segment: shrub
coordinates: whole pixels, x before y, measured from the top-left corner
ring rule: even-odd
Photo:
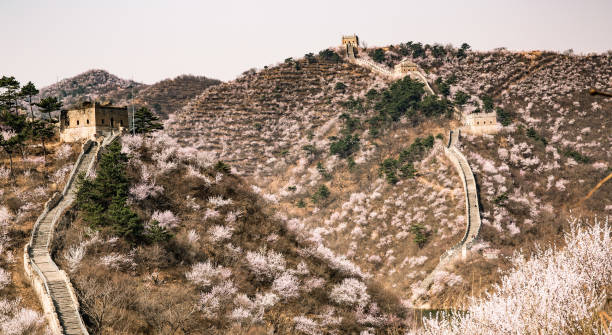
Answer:
[[[333,155],[337,155],[343,158],[346,158],[350,156],[359,149],[359,145],[360,141],[358,135],[346,135],[339,139],[334,138],[334,141],[330,143],[330,153]]]
[[[564,156],[571,158],[581,163],[585,163],[586,164],[590,162],[591,161],[590,157],[589,157],[578,152],[570,148],[565,148],[562,152]]]
[[[332,50],[328,49],[326,49],[319,52],[319,57],[324,60],[336,63],[341,62],[342,59],[341,58],[337,53]]]
[[[413,241],[417,244],[419,248],[421,248],[427,243],[428,239],[428,235],[423,225],[416,223],[417,224],[412,224],[410,227],[410,231],[414,234]]]
[[[385,54],[384,50],[378,48],[374,50],[370,55],[374,61],[380,63],[384,62],[385,58]]]
[[[322,199],[326,199],[329,197],[330,193],[330,192],[326,185],[320,185],[316,192],[312,196],[312,200],[315,202],[317,202]]]
[[[512,115],[511,113],[499,107],[498,107],[494,110],[496,110],[497,118],[499,121],[503,126],[507,126],[511,124],[513,120]]]
[[[343,91],[348,87],[343,83],[341,82],[338,82],[338,84],[337,82],[334,88],[336,89],[334,90]]]
[[[455,104],[459,106],[462,106],[466,104],[469,100],[470,96],[464,92],[462,91],[458,91],[455,93],[454,100]]]
[[[370,297],[367,292],[367,288],[365,284],[359,280],[354,278],[346,278],[339,284],[334,285],[330,293],[330,299],[339,305],[356,306],[364,307],[370,302]]]

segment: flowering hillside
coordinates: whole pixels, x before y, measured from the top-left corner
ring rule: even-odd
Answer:
[[[608,334],[612,323],[612,319],[605,318],[612,310],[608,293],[611,287],[612,267],[612,231],[608,220],[601,222],[596,220],[592,225],[586,225],[575,219],[571,223],[571,230],[565,234],[564,241],[565,246],[561,249],[552,247],[545,250],[539,250],[527,260],[524,255],[518,253],[512,258],[513,270],[502,278],[501,282],[482,298],[472,298],[464,312],[439,315],[439,319],[425,319],[425,334],[532,334],[536,333],[557,334]]]
[[[42,309],[34,292],[29,285],[29,280],[25,277],[23,267],[23,247],[29,239],[32,226],[43,209],[43,205],[55,191],[61,191],[67,179],[78,152],[78,146],[54,143],[47,146],[47,161],[44,160],[41,147],[28,141],[23,148],[23,156],[13,157],[12,176],[8,157],[2,156],[0,170],[0,334],[14,335],[29,334],[45,334],[46,321],[42,313]],[[2,139],[7,135],[8,131],[2,131]]]
[[[377,285],[368,274],[344,257],[311,239],[311,235],[299,222],[291,221],[266,209],[266,203],[224,165],[205,153],[177,145],[175,141],[160,132],[149,138],[125,135],[122,139],[121,155],[113,145],[108,149],[118,163],[111,167],[103,154],[96,174],[89,183],[84,181],[77,200],[78,209],[66,215],[72,221],[57,232],[55,260],[68,272],[77,292],[85,321],[92,332],[105,334],[128,333],[167,333],[174,329],[184,333],[246,333],[250,331],[287,333],[302,332],[308,334],[339,333],[348,329],[356,331],[379,331],[405,328],[407,313],[397,297]],[[107,175],[107,170],[124,164],[128,179],[127,200],[130,210],[121,209],[121,218],[116,218],[112,204],[104,216],[108,221],[90,221],[85,200],[80,199],[89,187],[97,188],[97,180]],[[108,222],[130,217],[130,232]],[[130,157],[125,164],[121,157]]]
[[[460,148],[473,168],[479,190],[483,226],[480,239],[466,260],[454,263],[435,276],[434,284],[425,292],[420,292],[419,282],[435,267],[444,251],[459,241],[465,228],[463,191],[455,170],[440,149],[449,130],[461,125],[460,121],[440,116],[417,118],[409,115],[399,116],[395,123],[381,117],[379,94],[394,94],[389,80],[340,59],[329,61],[330,50],[255,71],[249,71],[236,80],[210,89],[170,117],[166,127],[171,136],[229,164],[236,173],[246,176],[257,191],[290,219],[300,222],[313,231],[315,238],[348,257],[373,274],[388,288],[409,296],[415,293],[424,294],[430,306],[456,305],[471,293],[484,290],[499,279],[498,269],[510,266],[505,259],[518,248],[532,249],[535,242],[559,241],[565,226],[554,218],[567,216],[571,208],[586,215],[610,213],[610,185],[605,184],[586,200],[581,201],[597,183],[610,173],[610,136],[606,129],[605,111],[611,110],[611,99],[587,94],[590,87],[606,88],[612,75],[610,55],[577,56],[546,52],[517,53],[500,50],[489,52],[472,52],[467,45],[459,49],[411,43],[383,49],[360,50],[359,55],[392,67],[405,56],[425,69],[427,78],[442,99],[417,106],[416,110],[426,115],[431,108],[444,108],[444,96],[466,114],[481,111],[496,111],[499,121],[505,125],[498,135],[461,136]],[[416,139],[442,134],[433,149],[410,164],[397,167],[398,158]],[[397,179],[402,174],[414,176]]]

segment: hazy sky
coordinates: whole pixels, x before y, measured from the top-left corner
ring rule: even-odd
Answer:
[[[237,1],[231,0],[202,1],[112,0],[56,0],[52,1],[0,0],[0,75],[13,75],[23,82],[31,80],[40,87],[93,68],[101,68],[124,78],[150,83],[181,74],[196,74],[229,81],[247,69],[275,63],[291,56],[296,57],[340,44],[341,35],[355,33],[370,46],[413,41],[459,45],[464,41],[480,51],[502,46],[512,50],[544,49],[562,51],[571,48],[576,52],[602,52],[612,49],[612,0],[472,0],[404,1],[268,0]]]

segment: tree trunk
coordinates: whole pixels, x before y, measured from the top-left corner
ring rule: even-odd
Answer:
[[[32,101],[31,96],[29,96],[29,102],[31,115],[32,121],[34,118],[33,112]]]

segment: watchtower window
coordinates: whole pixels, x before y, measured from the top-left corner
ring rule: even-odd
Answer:
[[[115,126],[114,125],[114,120],[112,117],[110,123],[111,121],[111,127]]]
[[[87,119],[86,122],[86,124],[89,124],[89,119]]]
[[[101,124],[104,124],[104,119],[101,119]]]
[[[79,125],[79,120],[77,120],[76,124]]]
[[[120,125],[123,126],[123,120],[120,120]]]

